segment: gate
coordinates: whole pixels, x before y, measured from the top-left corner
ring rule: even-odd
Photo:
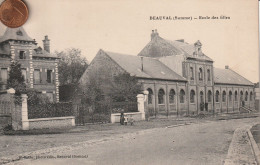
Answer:
[[[105,102],[96,102],[95,106],[92,106],[88,104],[77,104],[75,108],[75,124],[78,125],[84,125],[88,123],[106,123],[110,122],[111,114],[112,113],[119,113],[123,111],[124,112],[137,112],[137,102],[107,102],[103,101]]]
[[[11,106],[11,102],[9,101],[0,101],[0,129],[1,129],[7,126],[8,125],[10,125],[12,121],[11,120],[11,110],[12,112]]]

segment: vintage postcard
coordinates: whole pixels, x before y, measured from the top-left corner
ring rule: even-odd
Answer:
[[[242,164],[260,164],[260,131],[259,102],[260,98],[259,75],[259,5],[257,0],[120,0],[1,0],[0,15],[0,164],[34,165],[41,164],[80,164],[111,165],[123,164],[136,165],[161,165]]]

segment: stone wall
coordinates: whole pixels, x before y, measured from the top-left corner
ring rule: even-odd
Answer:
[[[75,118],[74,116],[70,116],[68,117],[61,117],[47,118],[31,119],[28,120],[29,124],[29,129],[36,129],[53,128],[67,128],[75,126]]]

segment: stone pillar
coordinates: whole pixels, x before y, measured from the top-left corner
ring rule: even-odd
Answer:
[[[56,60],[55,61],[55,82],[56,96],[56,102],[59,102],[59,78],[58,75],[59,77],[58,72],[58,62],[60,61]]]
[[[17,127],[19,127],[18,124],[19,123],[15,121],[16,117],[15,119],[16,115],[15,106],[15,99],[14,97],[15,91],[12,87],[11,89],[8,89],[7,92],[9,94],[10,98],[11,115],[12,123],[12,128],[16,130]]]
[[[31,47],[29,50],[29,61],[30,67],[29,68],[30,72],[30,76],[29,80],[30,88],[33,88],[34,82],[34,70],[33,66],[32,55],[33,51]]]
[[[141,94],[138,94],[137,97],[138,107],[138,111],[142,113],[142,120],[145,120],[145,95]]]
[[[28,117],[28,113],[27,100],[28,96],[25,94],[23,94],[21,95],[22,99],[22,107],[21,114],[22,130],[29,130],[29,124]]]

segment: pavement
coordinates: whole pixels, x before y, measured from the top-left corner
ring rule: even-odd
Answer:
[[[227,164],[232,158],[229,153],[237,153],[244,154],[247,160],[238,162],[238,164],[249,163],[253,164],[255,161],[253,152],[248,147],[249,142],[243,131],[239,130],[246,126],[251,126],[259,121],[259,117],[257,118],[250,118],[230,120],[212,121],[181,124],[178,126],[174,126],[159,128],[148,129],[135,132],[107,137],[97,140],[88,141],[79,143],[72,146],[68,146],[55,150],[51,150],[44,153],[39,153],[35,152],[28,155],[21,160],[10,163],[11,164],[31,164],[35,165],[39,164],[64,164],[120,164],[152,164],[178,164],[182,165],[189,164],[195,165],[208,164]],[[239,142],[243,144],[246,152],[238,149],[239,152],[232,152],[236,148],[230,149],[232,146],[237,147]],[[232,156],[238,159],[241,155]],[[236,135],[243,138],[236,138]]]

